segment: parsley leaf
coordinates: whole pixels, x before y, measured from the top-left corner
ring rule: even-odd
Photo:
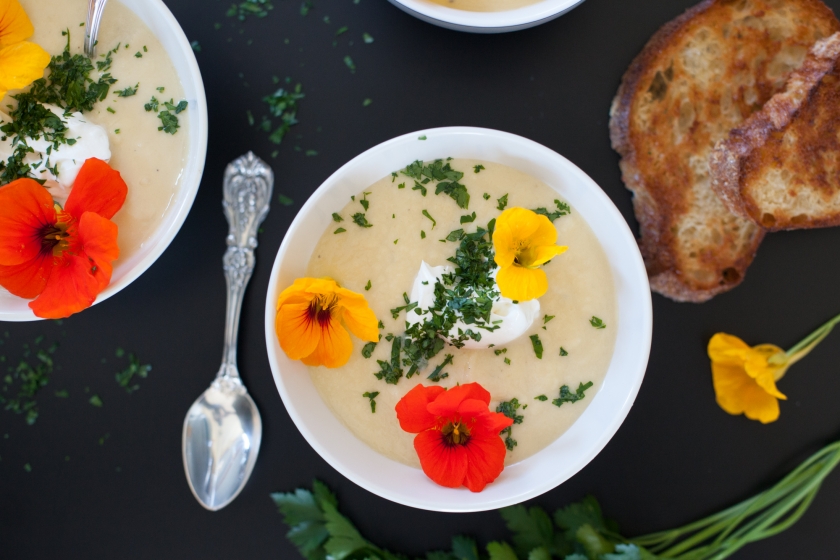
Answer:
[[[501,211],[503,211],[506,207],[508,203],[508,193],[497,199],[497,209]]]
[[[141,364],[137,357],[133,353],[129,355],[129,365],[119,372],[115,374],[115,378],[118,384],[126,389],[129,394],[139,389],[139,385],[135,384],[131,385],[132,379],[136,376],[145,380],[152,368],[149,364]]]
[[[562,358],[562,356],[566,356],[568,355],[568,351],[566,351],[561,345],[560,349],[559,354]]]
[[[591,381],[585,384],[580,383],[576,391],[572,393],[568,385],[561,386],[559,398],[553,400],[552,404],[559,407],[566,403],[574,403],[582,399],[586,396],[585,391],[593,386],[593,382]]]
[[[136,95],[137,91],[139,87],[139,83],[132,87],[128,87],[122,90],[118,90],[115,92],[117,96],[122,97],[130,97]]]
[[[509,401],[502,401],[496,408],[496,412],[501,413],[513,420],[513,425],[521,424],[525,417],[516,413],[521,406],[517,398],[514,398]],[[503,436],[505,444],[508,450],[511,451],[516,447],[517,441],[511,437],[512,427],[510,426],[500,432],[500,436]]]
[[[444,361],[433,370],[433,372],[426,378],[433,382],[438,382],[443,379],[449,377],[449,373],[441,373],[444,367],[452,363],[454,356],[451,354],[447,354]]]
[[[334,213],[333,212],[332,217],[335,222],[339,222],[343,221],[343,219],[338,213]]]
[[[548,397],[545,395],[540,395],[534,398],[537,400],[544,402],[548,400]]]
[[[377,342],[369,342],[364,345],[361,353],[365,358],[369,359],[371,356],[377,345]]]
[[[474,222],[476,218],[476,214],[474,211],[472,214],[468,215],[464,215],[460,217],[460,222],[461,224],[470,223]]]
[[[371,412],[374,413],[376,412],[376,403],[375,398],[381,393],[377,391],[372,392],[365,392],[362,396],[369,399],[370,403]]]
[[[549,212],[546,208],[542,207],[533,210],[535,213],[546,216],[552,222],[562,216],[568,215],[571,213],[571,209],[569,205],[555,198],[554,202],[558,210],[551,212]]]
[[[424,209],[421,213],[430,220],[431,220],[432,224],[432,228],[433,230],[436,225],[436,220],[430,215],[428,211]]]
[[[365,228],[369,228],[373,225],[368,223],[364,213],[357,213],[352,216],[353,222],[359,226]]]
[[[270,116],[281,121],[277,128],[273,127],[273,121],[267,117],[264,117],[260,127],[267,132],[273,130],[268,139],[275,144],[280,144],[293,125],[299,123],[296,117],[298,109],[298,102],[305,97],[300,83],[297,83],[293,90],[279,89],[272,94],[264,97],[262,101],[268,105]]]
[[[606,328],[606,324],[599,318],[595,316],[592,316],[592,317],[589,322],[590,322],[591,326],[597,329],[602,329]]]
[[[474,173],[479,173],[480,171],[485,169],[486,168],[482,165],[480,164],[474,166]]]
[[[529,337],[532,343],[533,349],[537,358],[541,360],[543,353],[543,346],[538,334],[534,334]]]

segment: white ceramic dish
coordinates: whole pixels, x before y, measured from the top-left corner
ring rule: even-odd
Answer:
[[[446,512],[465,512],[495,509],[536,497],[567,480],[593,459],[613,436],[629,412],[644,377],[651,343],[652,309],[647,275],[635,239],[622,216],[597,184],[564,157],[537,143],[508,133],[478,128],[455,127],[416,132],[390,140],[356,157],[328,178],[303,206],[287,232],[274,263],[268,290],[265,312],[267,352],[276,384],[287,411],[305,438],[326,461],[350,480],[379,496],[411,507]],[[533,175],[557,191],[587,220],[606,253],[613,272],[618,308],[616,348],[602,387],[579,419],[564,435],[535,455],[506,468],[500,477],[480,493],[438,486],[417,469],[389,460],[360,441],[332,414],[313,385],[306,366],[285,356],[273,332],[277,295],[297,278],[303,276],[318,240],[332,221],[332,213],[341,210],[346,200],[409,161],[446,157],[483,159],[508,165]]]
[[[180,79],[188,105],[189,127],[189,153],[180,188],[174,197],[163,220],[153,234],[131,258],[121,261],[115,266],[109,286],[100,293],[94,304],[99,303],[119,292],[136,279],[152,265],[169,245],[182,226],[197,194],[205,164],[208,136],[207,107],[203,83],[194,53],[182,29],[162,0],[110,0],[122,2],[144,22],[158,38],[171,59]],[[0,321],[33,321],[38,319],[28,306],[29,300],[18,298],[0,288]]]
[[[449,29],[477,33],[496,33],[509,32],[534,27],[559,17],[584,1],[582,0],[542,0],[531,5],[516,9],[496,12],[476,12],[454,9],[424,0],[388,0],[393,4],[404,11],[426,22]]]

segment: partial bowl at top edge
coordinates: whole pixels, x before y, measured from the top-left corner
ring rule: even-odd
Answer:
[[[495,509],[518,503],[549,491],[574,475],[596,456],[616,432],[632,406],[643,379],[650,348],[652,328],[651,298],[647,276],[634,236],[618,210],[597,184],[565,158],[540,144],[512,134],[487,129],[454,127],[421,131],[398,137],[368,150],[340,168],[319,187],[301,209],[286,234],[273,265],[265,306],[266,344],[271,369],[285,408],[307,441],[335,469],[370,492],[400,504],[433,511],[468,512]],[[333,212],[340,211],[346,199],[391,173],[396,162],[437,159],[447,157],[477,159],[505,164],[531,174],[555,190],[584,217],[604,249],[614,277],[618,315],[618,327],[614,353],[600,391],[570,429],[542,451],[506,468],[499,478],[479,493],[437,486],[420,471],[382,456],[354,436],[332,413],[320,397],[304,364],[289,359],[280,347],[275,334],[274,323],[278,294],[298,277],[305,276],[308,261]]]
[[[208,125],[207,106],[203,82],[194,52],[182,28],[162,0],[111,0],[105,14],[112,3],[120,2],[132,11],[148,26],[164,47],[176,70],[188,102],[188,154],[180,185],[159,225],[138,251],[127,259],[115,264],[110,284],[99,294],[94,304],[98,304],[124,289],[141,275],[162,255],[182,226],[195,200],[204,170],[208,138]],[[5,294],[0,300],[0,321],[19,322],[40,320],[28,306],[29,300]],[[86,4],[86,0],[76,0]]]
[[[430,2],[426,0],[388,0],[403,11],[428,23],[452,30],[483,34],[505,33],[534,27],[555,19],[581,4],[584,0],[541,0],[527,6],[511,10],[488,12],[480,12],[455,9]]]

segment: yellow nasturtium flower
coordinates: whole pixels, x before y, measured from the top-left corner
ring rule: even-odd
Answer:
[[[376,343],[379,339],[378,320],[363,295],[341,287],[332,279],[300,278],[282,292],[278,298],[275,328],[279,343],[290,359],[301,360],[304,364],[332,368],[341,367],[347,363],[351,355],[353,346],[350,336],[345,327],[362,340]]]
[[[494,260],[500,268],[497,274],[496,281],[502,295],[516,301],[525,301],[539,298],[547,292],[548,286],[547,276],[540,266],[566,251],[569,247],[556,245],[558,234],[552,222],[546,217],[524,208],[516,207],[505,210],[497,219],[492,239],[495,253]]]
[[[776,384],[786,373],[789,367],[804,357],[826,337],[840,320],[838,315],[787,351],[771,344],[763,344],[751,347],[738,337],[723,333],[716,333],[709,342],[707,351],[711,362],[713,382],[717,402],[722,409],[733,415],[745,414],[749,418],[766,424],[777,420],[780,414],[779,400],[786,400],[786,396],[777,389]]]
[[[50,61],[50,55],[38,45],[25,41],[34,34],[34,27],[18,0],[0,0],[0,100],[4,97],[8,91],[23,88],[42,77],[45,69]]]

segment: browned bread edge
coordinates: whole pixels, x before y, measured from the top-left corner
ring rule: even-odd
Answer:
[[[840,225],[840,215],[813,219],[804,224],[793,225],[784,223],[771,226],[762,223],[760,211],[756,203],[742,192],[742,179],[746,172],[745,166],[750,155],[763,146],[770,134],[783,130],[807,101],[824,76],[832,71],[840,54],[840,31],[814,44],[802,66],[792,73],[783,91],[775,95],[758,111],[746,119],[742,125],[730,131],[729,137],[719,142],[713,151],[710,160],[712,187],[732,212],[749,219],[771,232],[786,229],[813,228]]]

